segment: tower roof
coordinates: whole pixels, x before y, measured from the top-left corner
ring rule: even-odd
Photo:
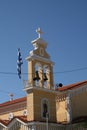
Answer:
[[[32,43],[34,47],[42,45],[42,46],[46,48],[47,46],[47,42],[41,38],[41,34],[43,34],[43,31],[42,33],[41,28],[37,28],[39,29],[36,29],[36,31],[38,34],[38,38],[36,38],[36,39],[32,41]],[[37,44],[38,44],[38,45],[37,46]]]
[[[38,38],[32,41],[33,46],[36,46],[33,44],[38,43],[38,45],[41,45],[46,48],[47,46],[47,42],[41,38]]]

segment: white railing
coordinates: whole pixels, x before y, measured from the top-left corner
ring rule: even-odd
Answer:
[[[23,82],[24,88],[28,88],[32,87],[32,86],[31,82],[30,84],[28,80],[23,80]]]
[[[34,85],[33,86],[31,82],[30,84],[28,80],[23,80],[23,83],[24,89],[33,88],[35,87],[38,88],[48,89],[47,86],[44,85],[43,87],[41,86],[39,86],[39,84]],[[50,89],[55,90],[54,86]]]

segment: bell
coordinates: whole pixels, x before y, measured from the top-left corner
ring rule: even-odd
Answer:
[[[44,81],[48,80],[47,75],[46,77],[46,73],[44,73]]]
[[[35,77],[33,79],[35,82],[36,80],[39,81],[40,79],[38,72],[37,70],[35,73]]]

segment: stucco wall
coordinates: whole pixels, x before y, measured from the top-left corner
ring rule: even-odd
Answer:
[[[72,97],[71,100],[72,116],[72,119],[74,119],[78,117],[85,116],[87,116],[87,92],[85,92],[87,91],[83,92]]]
[[[55,93],[51,92],[49,92],[41,90],[34,89],[32,93],[27,96],[27,105],[28,103],[27,107],[28,113],[29,117],[28,115],[28,120],[32,120],[43,121],[44,120],[45,122],[46,118],[45,121],[41,116],[41,105],[42,99],[46,98],[47,100],[48,98],[49,106],[49,120],[53,122],[56,122],[56,108],[55,97]]]
[[[62,123],[60,122],[64,123],[62,122],[67,122],[67,116],[66,105],[66,101],[64,100],[62,101],[57,101],[56,106],[56,110],[57,118],[57,122]]]

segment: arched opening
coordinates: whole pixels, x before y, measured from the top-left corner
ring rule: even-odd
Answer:
[[[46,118],[47,116],[48,113],[49,115],[49,106],[48,99],[42,99],[42,109],[41,107],[42,111],[42,114],[41,112],[42,118]]]
[[[47,70],[47,66],[46,64],[43,68],[43,78],[44,84],[44,88],[47,88],[47,82],[48,78],[47,77],[47,72],[46,74]]]
[[[39,86],[39,82],[40,78],[39,73],[39,68],[40,64],[38,63],[36,63],[35,66],[35,72],[33,80],[35,81],[35,85],[38,86]]]

